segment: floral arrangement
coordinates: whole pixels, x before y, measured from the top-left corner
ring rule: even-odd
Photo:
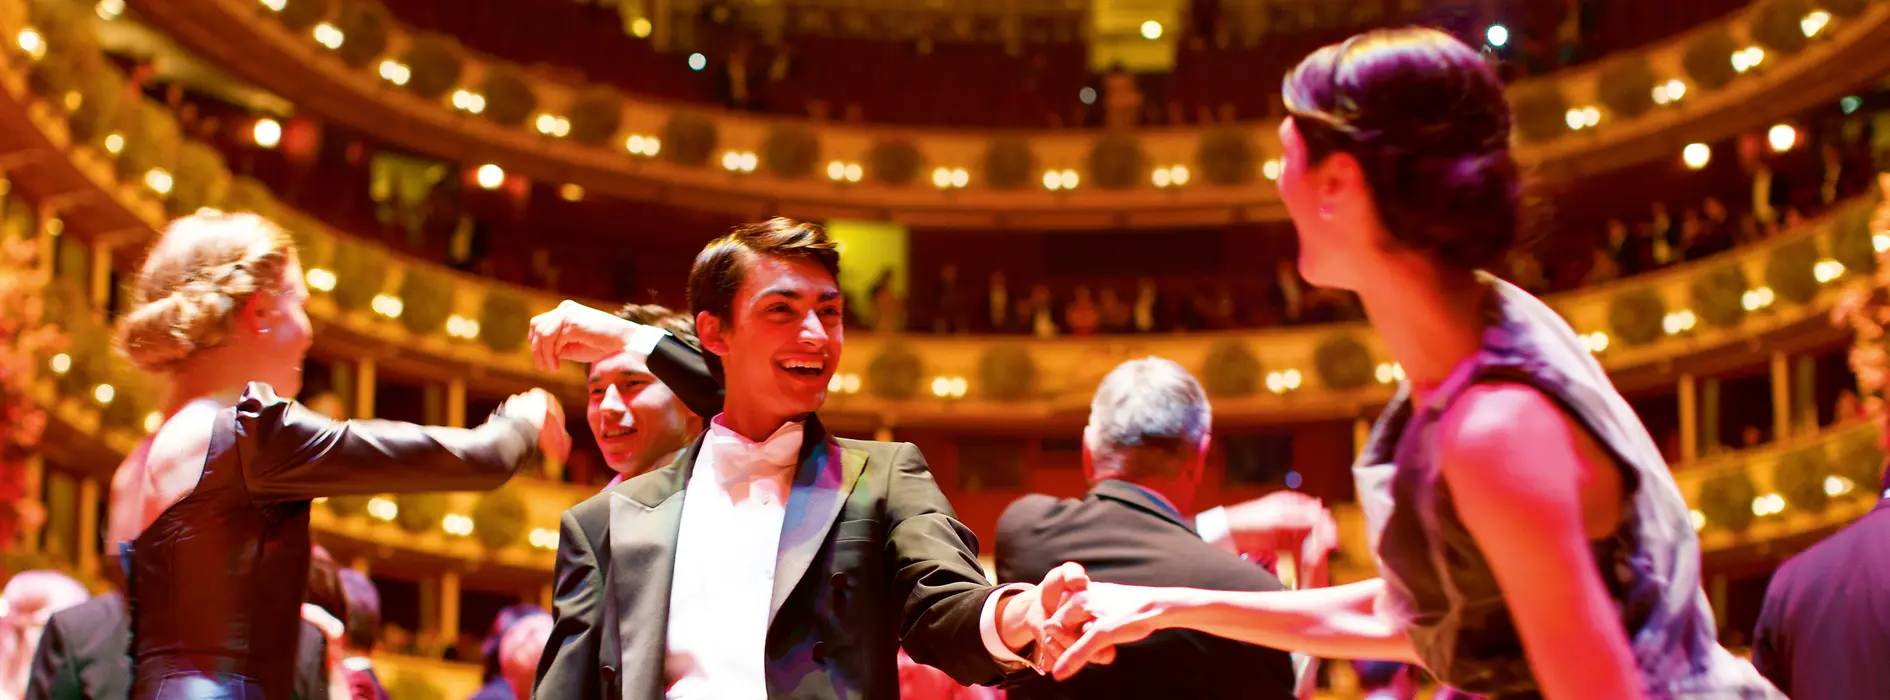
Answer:
[[[48,418],[26,395],[24,389],[37,361],[64,342],[58,328],[42,323],[49,272],[37,265],[38,247],[31,239],[0,239],[0,552],[12,547],[22,526],[33,527],[44,517],[35,500],[25,498],[23,478],[26,457],[39,441]]]
[[[1848,362],[1856,378],[1864,410],[1871,416],[1881,416],[1886,379],[1890,377],[1890,352],[1886,352],[1886,326],[1890,326],[1890,251],[1884,250],[1885,246],[1877,246],[1879,263],[1874,276],[1848,287],[1832,311],[1833,322],[1850,328],[1857,338],[1848,356]],[[1870,218],[1869,229],[1876,236],[1890,236],[1890,173],[1879,173],[1879,184],[1885,195]]]

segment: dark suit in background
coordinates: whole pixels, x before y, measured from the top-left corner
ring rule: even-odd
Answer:
[[[1282,591],[1283,584],[1264,569],[1203,541],[1172,507],[1140,487],[1125,481],[1103,480],[1082,500],[1060,500],[1044,495],[1025,496],[1008,507],[998,522],[995,565],[1000,583],[1038,581],[1066,560],[1082,564],[1093,581],[1146,586],[1177,586],[1230,591]],[[1107,665],[1091,665],[1063,683],[1034,675],[1023,676],[1009,691],[1013,700],[1073,699],[1294,698],[1294,670],[1287,652],[1241,643],[1193,631],[1169,630],[1154,633],[1142,641],[1117,647],[1116,661]]]
[[[1890,501],[1883,501],[1852,525],[1788,560],[1772,577],[1755,631],[1752,660],[1757,669],[1790,697],[1809,700],[1890,699],[1890,578]]]
[[[76,606],[54,613],[49,619],[35,655],[24,700],[120,700],[129,696],[131,673],[129,658],[129,619],[122,594],[114,592],[95,597]],[[295,689],[296,700],[326,700],[328,692],[325,664],[326,640],[319,628],[300,619],[301,629]]]

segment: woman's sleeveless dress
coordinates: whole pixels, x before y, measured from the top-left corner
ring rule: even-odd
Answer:
[[[1623,471],[1624,510],[1613,536],[1590,544],[1626,632],[1649,698],[1783,698],[1750,665],[1717,645],[1713,614],[1700,586],[1700,548],[1684,502],[1665,461],[1632,408],[1622,399],[1600,366],[1560,316],[1531,295],[1503,281],[1482,276],[1491,291],[1490,316],[1479,353],[1463,362],[1422,404],[1414,404],[1406,383],[1378,420],[1353,469],[1379,569],[1387,584],[1386,609],[1406,629],[1426,667],[1445,684],[1494,698],[1535,698],[1540,692],[1497,582],[1484,556],[1459,517],[1436,459],[1435,428],[1441,416],[1465,389],[1479,382],[1500,381],[1526,384],[1554,399],[1610,451]],[[1582,653],[1579,648],[1550,653]]]
[[[536,453],[536,432],[525,421],[500,415],[474,430],[433,428],[386,421],[336,422],[274,395],[267,385],[252,384],[237,406],[220,414],[197,487],[158,516],[123,552],[128,572],[133,700],[289,700],[293,688],[311,549],[309,533],[310,500],[322,496],[424,491],[487,490],[499,486]]]

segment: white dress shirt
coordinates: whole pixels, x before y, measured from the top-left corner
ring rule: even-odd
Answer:
[[[765,647],[777,556],[787,497],[803,432],[802,423],[785,423],[763,443],[754,443],[724,426],[719,416],[710,427],[685,489],[679,538],[676,546],[667,635],[667,697],[671,699],[766,700]]]

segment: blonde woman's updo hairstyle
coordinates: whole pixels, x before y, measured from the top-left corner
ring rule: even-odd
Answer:
[[[284,273],[296,256],[293,240],[280,227],[254,214],[199,214],[176,219],[150,250],[133,286],[132,309],[117,321],[116,336],[120,351],[140,369],[164,373],[199,352],[221,344],[231,330],[233,317],[254,295],[280,293],[285,285]]]

